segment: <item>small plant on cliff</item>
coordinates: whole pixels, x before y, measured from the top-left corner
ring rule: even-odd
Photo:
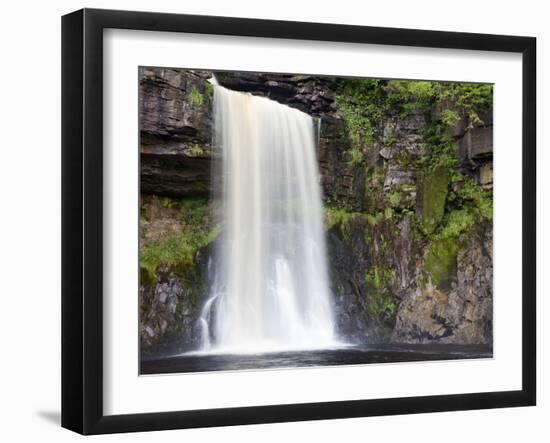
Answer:
[[[214,94],[214,87],[209,81],[205,80],[204,82],[204,86],[205,94],[211,99],[213,98]]]
[[[492,220],[493,208],[493,202],[491,194],[483,189],[469,177],[462,177],[463,183],[456,194],[461,201],[460,203],[464,206],[473,206],[481,217],[487,220]]]
[[[452,181],[458,166],[458,160],[456,154],[457,145],[453,138],[447,132],[446,125],[439,121],[434,121],[427,126],[424,135],[425,147],[428,154],[420,159],[420,166],[425,168],[430,171],[434,171],[442,167],[448,170]]]
[[[188,150],[188,155],[191,157],[200,157],[204,155],[204,151],[202,147],[199,145],[195,143],[196,144],[192,144]]]
[[[392,295],[388,293],[388,289],[393,283],[396,276],[395,271],[386,267],[374,266],[365,273],[366,295],[367,312],[372,319],[377,323],[381,325],[388,322],[392,322],[395,318],[397,310],[397,304]]]
[[[204,98],[203,94],[199,91],[195,85],[192,85],[187,95],[188,100],[192,103],[196,105],[201,106],[204,104]]]
[[[434,98],[433,82],[421,81],[389,80],[384,88],[387,95],[387,107],[398,110],[401,117],[404,117],[416,111],[427,111],[430,107]]]
[[[450,128],[454,126],[460,120],[460,116],[456,111],[449,109],[444,109],[441,113],[441,120],[444,125]]]
[[[349,158],[349,163],[352,165],[359,165],[364,159],[362,151],[357,147],[352,147],[346,151]]]
[[[182,218],[186,225],[194,227],[201,227],[208,224],[209,213],[208,200],[204,198],[186,198],[181,200],[180,205]]]
[[[469,125],[470,128],[477,124],[484,124],[481,118],[480,114],[485,111],[491,109],[493,100],[493,87],[489,84],[448,83],[441,82],[439,83],[434,83],[435,93],[438,102],[447,102],[460,111],[464,115],[468,117]]]
[[[341,81],[338,87],[338,93],[335,100],[341,115],[348,130],[350,140],[353,145],[366,146],[372,145],[374,141],[374,126],[381,118],[383,114],[384,92],[382,88],[383,80],[361,79],[347,79]]]
[[[374,292],[369,298],[367,310],[372,319],[373,318],[380,324],[394,321],[397,311],[397,304],[390,295]]]

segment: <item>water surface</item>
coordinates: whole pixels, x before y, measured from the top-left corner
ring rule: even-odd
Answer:
[[[255,369],[271,369],[362,364],[457,360],[468,359],[492,358],[492,347],[488,345],[410,344],[392,345],[351,346],[328,349],[276,352],[257,354],[253,353],[237,354],[185,354],[141,360],[140,374],[156,374],[198,372],[248,370]]]

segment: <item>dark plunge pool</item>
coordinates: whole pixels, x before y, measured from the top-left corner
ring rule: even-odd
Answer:
[[[140,366],[140,374],[157,374],[197,372],[287,368],[385,363],[492,358],[492,345],[457,345],[435,344],[391,344],[393,345],[350,346],[328,349],[261,353],[232,354],[228,353],[220,354],[183,354],[150,359],[142,359]]]

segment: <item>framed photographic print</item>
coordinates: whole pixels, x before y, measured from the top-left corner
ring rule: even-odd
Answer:
[[[535,49],[535,38],[215,17],[84,9],[62,17],[63,185],[62,426],[84,434],[91,434],[535,405],[536,394],[535,291]]]

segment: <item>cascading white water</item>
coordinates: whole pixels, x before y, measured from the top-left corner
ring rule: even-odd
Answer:
[[[268,99],[226,89],[214,82],[214,100],[215,146],[214,173],[218,178],[218,196],[222,202],[222,235],[215,256],[215,280],[212,284],[210,297],[203,307],[200,323],[202,334],[202,350],[251,352],[333,346],[336,342],[333,311],[330,299],[318,169],[315,152],[316,129],[310,115]]]

